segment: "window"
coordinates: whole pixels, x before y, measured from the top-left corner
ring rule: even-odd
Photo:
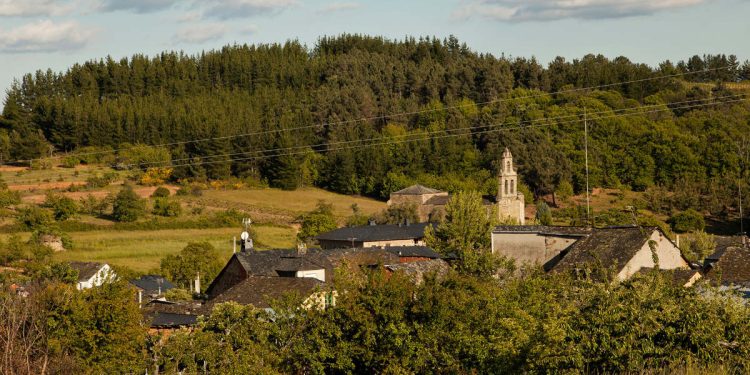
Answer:
[[[511,172],[511,163],[510,161],[506,161],[506,170],[507,172]]]
[[[514,194],[515,192],[515,182],[516,181],[512,180],[510,182],[510,194]]]

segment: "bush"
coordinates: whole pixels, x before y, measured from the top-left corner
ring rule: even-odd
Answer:
[[[8,206],[17,204],[21,202],[20,192],[8,190],[3,188],[0,192],[0,208],[7,208]]]
[[[17,220],[25,229],[33,230],[35,229],[49,226],[54,223],[54,218],[53,213],[49,210],[32,205],[20,210]]]
[[[154,202],[152,213],[159,216],[170,217],[176,217],[180,215],[182,210],[180,203],[177,201],[171,200],[168,198],[156,198]]]
[[[115,198],[113,205],[113,210],[112,215],[115,220],[121,222],[132,222],[143,216],[145,212],[145,202],[133,191],[132,187],[125,185],[120,191]]]
[[[63,195],[48,193],[44,205],[48,208],[52,209],[55,220],[60,221],[64,221],[72,217],[78,213],[79,208],[75,201],[72,199]]]
[[[547,203],[540,199],[537,203],[536,221],[541,225],[547,226],[552,224],[552,213]]]
[[[170,190],[162,186],[160,186],[152,193],[151,197],[154,198],[161,198],[170,197]]]
[[[114,172],[109,172],[102,175],[98,175],[90,176],[86,181],[86,186],[90,188],[100,188],[105,187],[109,185],[113,182],[117,180],[118,174]]]
[[[333,205],[322,200],[318,202],[316,209],[308,213],[303,215],[298,218],[301,222],[301,227],[297,238],[302,241],[308,241],[319,234],[333,230],[337,228],[337,224],[333,212]]]
[[[68,156],[62,160],[62,166],[66,168],[75,168],[78,164],[79,166],[80,161],[76,156]]]
[[[673,231],[680,233],[702,230],[705,228],[705,222],[703,217],[700,213],[693,209],[689,209],[673,216],[669,219],[669,223],[671,226]]]

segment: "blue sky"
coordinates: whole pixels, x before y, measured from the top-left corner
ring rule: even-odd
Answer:
[[[312,47],[319,36],[346,33],[360,33],[398,39],[407,36],[436,36],[442,38],[453,35],[476,51],[497,55],[534,57],[545,63],[559,55],[571,60],[587,53],[601,53],[609,57],[625,56],[635,61],[654,65],[664,60],[681,60],[695,54],[712,53],[736,54],[741,60],[750,59],[750,0],[432,0],[428,1],[384,0],[375,1],[255,0],[0,0],[0,88],[7,90],[13,79],[38,69],[64,70],[72,64],[109,55],[118,58],[138,53],[152,55],[164,50],[182,50],[190,54],[215,48],[230,43],[270,43],[296,39]]]

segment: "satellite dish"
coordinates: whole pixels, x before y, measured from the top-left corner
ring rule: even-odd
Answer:
[[[240,237],[243,241],[248,239],[249,237],[249,233],[247,231],[243,231],[240,236]]]

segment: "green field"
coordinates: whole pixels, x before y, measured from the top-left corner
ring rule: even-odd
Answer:
[[[239,236],[240,228],[196,229],[145,231],[102,231],[76,232],[70,233],[75,246],[73,250],[55,253],[53,259],[60,261],[87,261],[106,262],[112,265],[126,267],[138,272],[148,272],[158,268],[161,260],[164,256],[177,253],[191,241],[208,241],[225,254],[227,259],[232,255],[232,236]],[[255,244],[260,248],[291,248],[295,243],[295,231],[289,227],[263,226],[255,226],[255,230],[258,238]],[[28,233],[23,233],[24,239],[28,237]]]

